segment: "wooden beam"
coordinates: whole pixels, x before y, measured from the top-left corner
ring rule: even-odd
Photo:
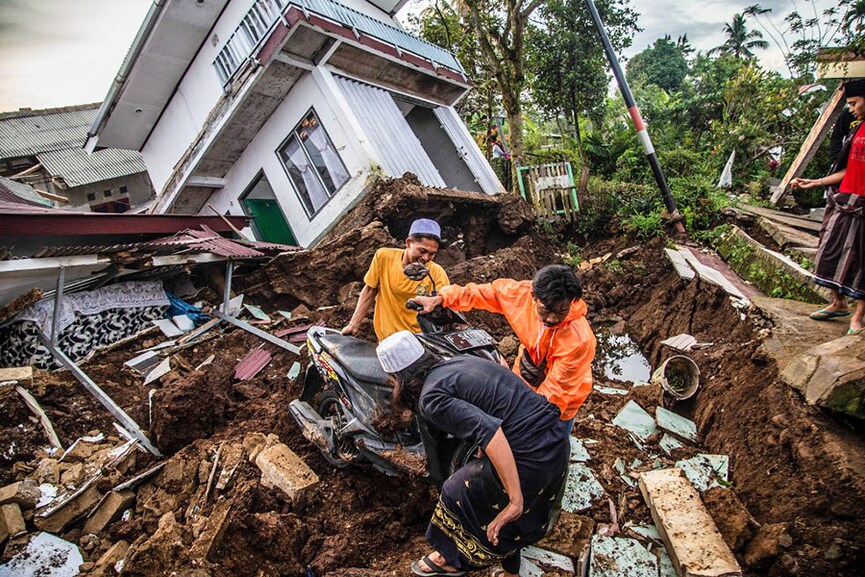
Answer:
[[[22,178],[35,172],[42,168],[42,163],[40,162],[20,172],[9,177],[12,181],[19,178]]]
[[[800,176],[813,158],[835,121],[840,115],[845,101],[843,97],[843,91],[840,86],[826,105],[821,115],[813,126],[808,136],[804,142],[799,152],[781,182],[773,192],[771,202],[776,205],[788,190],[791,181]]]

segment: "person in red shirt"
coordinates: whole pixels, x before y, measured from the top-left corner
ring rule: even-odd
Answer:
[[[865,328],[865,222],[865,131],[862,127],[865,116],[865,78],[848,82],[843,86],[848,109],[860,123],[851,128],[832,173],[820,179],[796,179],[791,182],[791,187],[807,189],[823,186],[827,187],[827,205],[820,236],[820,243],[815,263],[815,283],[830,289],[834,300],[829,306],[810,314],[813,320],[827,320],[850,315],[846,298],[856,299],[856,308],[851,317],[848,334],[861,334]]]
[[[576,413],[592,389],[591,364],[595,355],[596,341],[586,318],[587,305],[582,299],[582,287],[572,269],[561,265],[551,265],[541,269],[530,282],[499,278],[488,284],[449,285],[440,289],[438,295],[412,298],[423,306],[423,312],[430,312],[439,305],[459,311],[480,309],[504,315],[521,344],[513,370],[534,389],[559,408],[569,435]]]

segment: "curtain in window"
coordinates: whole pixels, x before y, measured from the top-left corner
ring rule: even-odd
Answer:
[[[314,168],[309,162],[297,139],[292,139],[286,150],[289,159],[301,173],[303,181],[311,207],[311,213],[315,213],[322,206],[326,203],[329,197],[326,190],[317,176]]]
[[[306,129],[310,141],[320,153],[324,162],[326,168],[334,185],[337,189],[350,177],[326,133],[317,122],[316,125]]]

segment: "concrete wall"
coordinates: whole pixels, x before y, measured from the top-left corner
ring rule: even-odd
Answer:
[[[69,204],[61,207],[73,209],[90,210],[90,206],[118,200],[128,197],[131,207],[135,207],[151,199],[153,195],[153,191],[147,172],[136,174],[117,178],[59,191],[58,193],[69,198]],[[118,194],[117,189],[122,186],[128,187],[126,195]],[[96,196],[94,201],[89,201],[87,197],[88,193],[92,193]],[[112,195],[106,198],[103,191],[112,189]]]
[[[226,186],[208,199],[221,213],[244,215],[240,198],[261,171],[265,174],[295,237],[301,246],[308,246],[324,233],[348,207],[356,201],[366,185],[371,165],[375,164],[375,154],[366,144],[366,138],[357,125],[347,104],[341,98],[341,94],[331,86],[333,79],[328,71],[319,67],[312,73],[304,74],[277,108],[226,175]],[[312,106],[348,171],[350,178],[314,216],[308,217],[276,151]]]
[[[175,93],[141,151],[155,189],[160,195],[178,161],[205,125],[209,114],[223,94],[223,89],[212,63],[218,53],[235,30],[252,5],[254,0],[231,0],[215,26],[210,37],[203,45],[181,81]],[[342,0],[343,4],[397,27],[401,27],[398,22],[364,0]]]

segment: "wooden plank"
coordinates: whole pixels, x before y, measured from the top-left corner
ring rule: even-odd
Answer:
[[[840,115],[845,101],[842,88],[840,85],[826,106],[804,142],[798,154],[780,183],[772,195],[771,202],[776,205],[788,190],[791,181],[802,175],[805,169],[813,158],[835,121]]]
[[[734,556],[702,502],[699,494],[679,468],[648,471],[640,474],[639,487],[677,572],[680,577],[738,577],[743,574]]]
[[[819,232],[822,226],[821,222],[815,221],[805,218],[775,210],[743,204],[739,206],[740,210],[758,216],[762,216],[798,229],[814,232]]]

